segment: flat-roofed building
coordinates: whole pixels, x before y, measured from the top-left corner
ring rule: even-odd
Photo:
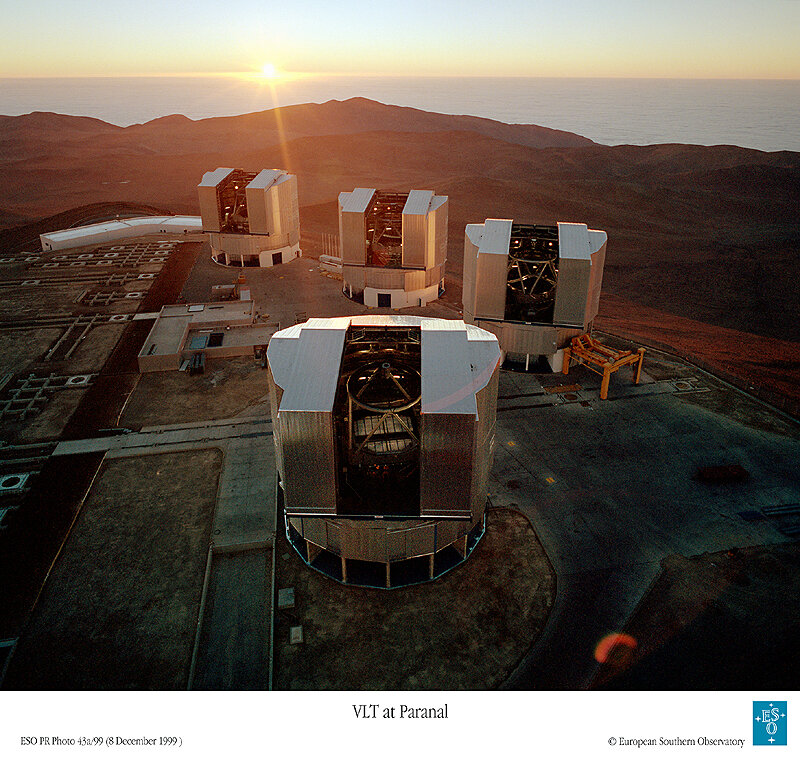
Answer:
[[[606,232],[589,229],[586,224],[560,222],[555,225],[520,224],[508,219],[488,219],[482,224],[468,224],[465,231],[462,301],[464,320],[495,334],[505,355],[528,364],[544,355],[554,370],[561,370],[562,351],[572,338],[588,331],[598,311],[607,241]]]
[[[123,239],[154,234],[185,234],[202,232],[202,219],[194,216],[146,216],[132,218],[118,219],[40,234],[41,249],[45,252],[106,243]]]
[[[343,292],[371,307],[401,308],[424,305],[438,298],[446,288],[444,278],[447,251],[448,197],[435,195],[433,191],[415,190],[405,193],[388,192],[369,188],[357,188],[351,192],[344,192],[339,195],[339,226]]]
[[[299,206],[296,176],[280,169],[264,169],[257,173],[230,168],[218,168],[205,174],[198,187],[198,192],[203,229],[209,235],[214,259],[221,264],[242,267],[268,267],[290,261],[301,255],[300,244]]]
[[[247,299],[222,302],[182,304],[164,306],[159,313],[138,356],[139,371],[143,373],[156,371],[187,370],[192,359],[198,356],[205,358],[219,358],[251,355],[262,356],[277,325],[255,322],[254,301]]]

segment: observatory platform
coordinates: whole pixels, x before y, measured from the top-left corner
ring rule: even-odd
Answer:
[[[220,264],[241,267],[269,267],[287,262],[300,256],[299,208],[296,176],[280,169],[269,169],[253,172],[230,168],[220,168],[205,174],[198,187],[203,230],[209,234],[213,259]]]
[[[448,197],[435,195],[433,191],[413,190],[407,193],[387,192],[369,188],[357,188],[352,192],[339,194],[339,229],[341,250],[343,293],[372,307],[385,307],[395,309],[424,306],[443,294],[447,246]]]
[[[546,356],[553,371],[561,368],[564,348],[572,339],[590,330],[592,322],[598,312],[607,239],[606,232],[588,229],[585,224],[560,222],[555,225],[520,224],[508,219],[487,219],[484,224],[467,224],[465,234],[463,291],[463,312],[465,321],[481,327],[497,336],[505,356],[524,362],[526,367],[540,356]]]
[[[312,320],[274,334],[268,350],[277,463],[287,534],[293,545],[309,564],[345,582],[389,587],[431,579],[465,559],[483,533],[487,483],[492,457],[500,351],[496,339],[489,333],[458,321],[402,316],[361,316]]]

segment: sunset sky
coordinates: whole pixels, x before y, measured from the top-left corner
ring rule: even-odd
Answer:
[[[162,74],[197,74],[260,71],[267,62],[285,72],[399,75],[484,75],[733,78],[800,78],[800,0],[617,0],[611,3],[588,0],[501,0],[495,4],[477,0],[408,0],[404,2],[289,0],[259,0],[172,2],[149,0],[37,0],[5,4],[3,15],[4,38],[0,53],[0,77]]]

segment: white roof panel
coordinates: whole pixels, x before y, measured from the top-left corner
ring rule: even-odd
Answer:
[[[402,326],[407,327],[420,326],[425,319],[416,316],[402,315],[367,315],[354,316],[350,320],[352,326]]]
[[[118,232],[125,235],[134,236],[152,233],[161,228],[168,229],[173,226],[180,228],[194,228],[202,231],[202,221],[200,217],[184,216],[167,216],[153,217],[139,217],[102,222],[89,225],[49,232],[40,235],[51,241],[65,241],[76,240],[104,233]]]
[[[276,183],[281,176],[285,174],[283,170],[269,169],[262,169],[251,182],[247,184],[246,188],[251,189],[265,189]]]
[[[187,227],[196,227],[202,231],[202,218],[198,216],[172,216],[164,219],[165,224]]]
[[[511,234],[512,220],[508,219],[487,219],[484,224],[484,228],[479,249],[480,253],[491,254],[508,254]]]
[[[434,195],[433,191],[415,190],[411,190],[408,195],[402,214],[405,215],[427,215]]]
[[[213,171],[206,172],[197,187],[215,187],[226,178],[229,174],[233,172],[235,168],[218,168]]]
[[[279,411],[304,411],[327,412],[332,411],[337,387],[347,325],[338,327],[335,323],[329,326],[310,327],[306,324],[302,326],[298,339],[294,340],[297,344],[293,362],[285,387],[278,378],[285,375],[273,373],[275,380],[284,390]],[[273,355],[268,348],[268,357],[273,361]]]
[[[339,195],[339,200],[342,207],[342,212],[352,212],[361,213],[365,212],[376,191],[374,188],[357,188],[352,192],[344,192]]]
[[[460,321],[401,315],[364,315],[337,318],[312,318],[308,322],[276,332],[271,338],[268,349],[268,359],[276,384],[285,391],[280,406],[280,411],[331,411],[334,403],[346,333],[349,326],[421,326],[422,413],[465,414],[477,415],[476,393],[487,384],[500,358],[500,351],[496,337],[488,332]]]
[[[470,242],[474,245],[479,247],[480,245],[484,230],[484,224],[467,224],[465,228],[465,233]]]
[[[448,196],[438,196],[436,195],[432,197],[430,205],[429,211],[434,211],[448,202]]]
[[[559,259],[566,259],[591,260],[589,243],[588,228],[586,224],[572,223],[566,223],[558,222],[559,254]]]
[[[421,361],[422,387],[421,414],[437,413],[446,414],[471,414],[477,417],[477,407],[470,358],[469,344],[465,327],[462,321],[450,321],[438,319],[425,319],[422,324]]]
[[[603,231],[589,229],[588,232],[590,248],[591,252],[594,253],[598,252],[607,241],[607,233]]]

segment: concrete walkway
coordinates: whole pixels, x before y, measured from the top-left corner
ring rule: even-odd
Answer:
[[[218,447],[224,455],[212,528],[213,551],[201,632],[193,689],[268,689],[272,584],[272,551],[276,529],[276,470],[271,421],[267,405],[258,404],[237,418],[144,428],[138,432],[59,443],[53,454],[58,455],[107,451],[107,458],[129,458],[148,454]]]
[[[276,530],[276,471],[273,439],[271,435],[257,436],[247,435],[231,439],[227,444],[219,488],[213,528],[213,541],[215,548],[225,549],[271,544]]]
[[[264,418],[237,418],[214,421],[196,422],[158,427],[147,427],[138,432],[86,439],[61,441],[53,452],[55,456],[83,453],[146,448],[150,449],[171,446],[223,441],[235,438],[259,437],[272,434],[271,420]]]

